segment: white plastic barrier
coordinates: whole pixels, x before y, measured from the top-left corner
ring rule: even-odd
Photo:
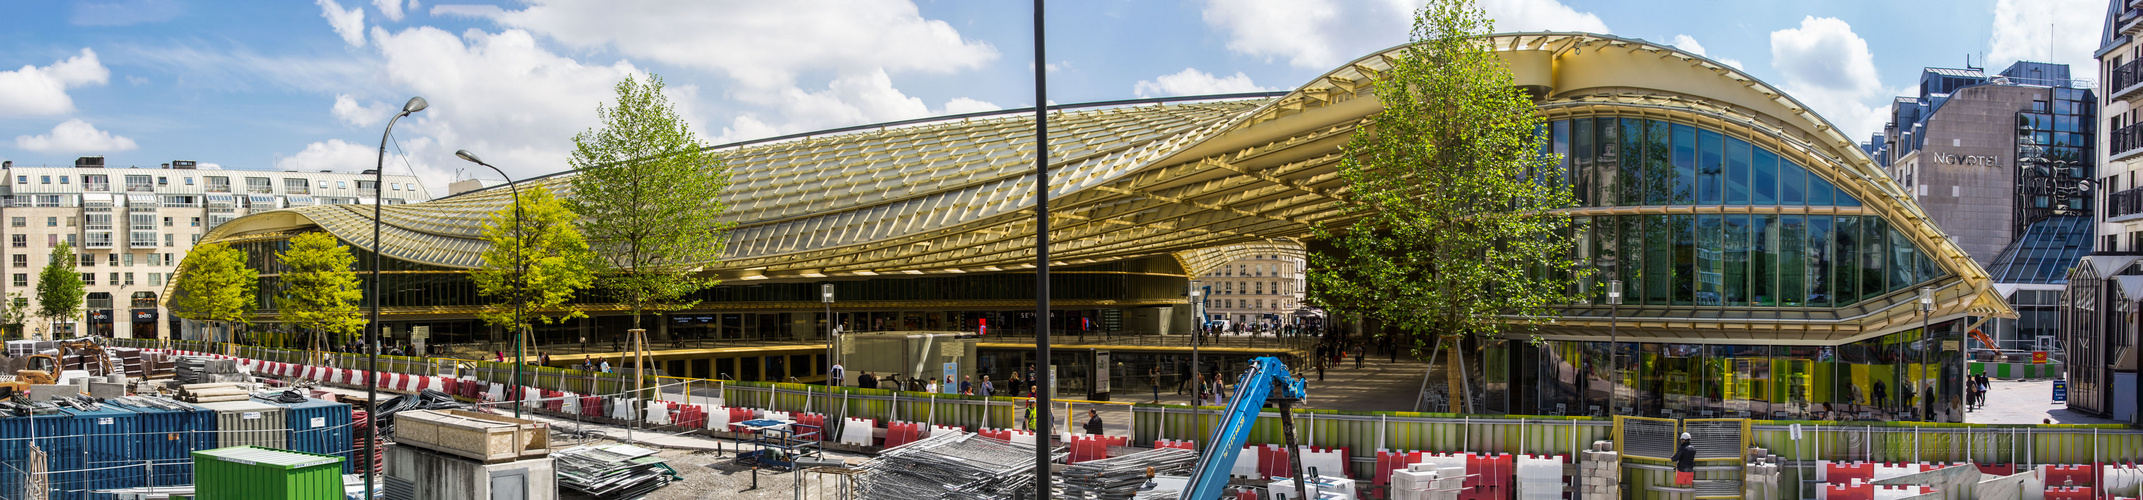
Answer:
[[[523,402],[538,402],[542,399],[541,389],[530,387],[523,387]]]
[[[925,431],[927,432],[926,436],[933,436],[941,432],[946,432],[957,433],[965,431],[956,426],[932,425]]]
[[[1259,467],[1259,457],[1261,453],[1257,446],[1253,445],[1244,447],[1239,453],[1231,471],[1230,476],[1252,478],[1261,478]]]
[[[2101,478],[2104,493],[2123,496],[2136,496],[2143,487],[2143,464],[2110,464],[2102,466]]]
[[[621,420],[632,420],[632,408],[638,404],[638,398],[621,398],[616,397],[611,398],[614,402],[610,418]]]
[[[491,384],[489,388],[487,401],[506,401],[506,396],[504,390],[506,385],[500,384]],[[615,418],[625,419],[625,416],[616,416]]]
[[[666,425],[670,423],[669,412],[669,403],[657,401],[649,404],[644,410],[646,422],[651,424],[660,425]]]
[[[561,411],[566,413],[576,415],[580,414],[580,401],[578,397],[568,397],[562,402]]]
[[[793,423],[795,420],[791,413],[769,410],[761,411],[761,419],[774,420]]]
[[[873,444],[872,422],[869,420],[850,417],[844,420],[839,439],[839,443],[861,446],[869,446]]]
[[[1915,463],[1876,463],[1872,480],[1877,481],[1915,474],[1923,471],[1924,465]]]
[[[713,406],[708,409],[706,423],[706,429],[726,430],[729,426],[729,408],[721,406]]]
[[[1564,491],[1563,462],[1559,457],[1551,456],[1521,455],[1516,458],[1515,473],[1518,500],[1561,500]]]
[[[1320,476],[1345,476],[1347,473],[1345,456],[1341,450],[1312,451],[1307,447],[1303,447],[1302,457],[1300,462],[1305,472],[1315,467]]]

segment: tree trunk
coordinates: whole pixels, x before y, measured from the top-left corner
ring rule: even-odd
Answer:
[[[1446,369],[1447,377],[1448,400],[1452,413],[1470,413],[1464,380],[1465,375],[1462,357],[1463,345],[1461,336],[1453,335],[1446,338],[1452,344],[1445,350],[1448,356]]]

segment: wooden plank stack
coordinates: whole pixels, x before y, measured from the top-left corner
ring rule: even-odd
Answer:
[[[187,384],[180,387],[178,396],[181,401],[196,403],[231,401],[243,401],[249,399],[252,384],[229,382],[219,383]]]

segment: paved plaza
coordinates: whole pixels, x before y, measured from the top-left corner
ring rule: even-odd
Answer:
[[[2056,424],[2115,424],[2124,422],[2090,416],[2068,410],[2065,404],[2051,400],[2053,381],[2049,380],[2015,381],[2007,380],[1993,380],[1986,407],[1970,412],[1967,417],[1967,423],[1994,424],[2037,424],[2049,422]]]

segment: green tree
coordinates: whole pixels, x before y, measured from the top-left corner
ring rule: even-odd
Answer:
[[[59,321],[76,317],[81,313],[85,296],[85,286],[81,275],[76,271],[77,257],[71,244],[62,243],[51,250],[47,264],[40,272],[36,286],[37,307],[36,315],[44,321],[39,330],[41,334],[51,332],[52,325]]]
[[[29,300],[19,292],[8,294],[6,304],[0,304],[0,328],[5,328],[5,335],[9,336],[20,337],[26,334],[24,324],[30,312]]]
[[[341,342],[358,333],[366,324],[358,303],[364,295],[354,269],[356,257],[334,237],[324,232],[311,232],[290,239],[288,248],[277,255],[283,267],[280,277],[282,291],[278,309],[286,322],[296,327],[313,333],[312,348],[319,348],[321,341]]]
[[[1350,190],[1340,206],[1349,220],[1341,227],[1317,227],[1318,237],[1332,242],[1336,251],[1312,256],[1313,300],[1329,308],[1377,316],[1401,335],[1399,344],[1420,356],[1440,343],[1449,354],[1448,379],[1455,409],[1472,410],[1462,354],[1467,337],[1491,342],[1527,327],[1528,318],[1549,315],[1551,305],[1567,302],[1577,272],[1568,257],[1571,243],[1565,234],[1569,216],[1556,211],[1576,204],[1553,156],[1544,154],[1546,137],[1531,98],[1513,85],[1511,74],[1485,38],[1494,24],[1469,0],[1434,0],[1417,12],[1410,44],[1374,84],[1382,109],[1367,120],[1345,147],[1339,173]]]
[[[575,135],[575,149],[569,161],[578,174],[572,177],[571,209],[585,219],[581,226],[598,256],[599,285],[632,310],[633,329],[642,329],[642,312],[672,310],[692,305],[687,295],[718,283],[698,271],[717,262],[724,250],[729,223],[721,218],[727,207],[719,198],[728,185],[728,173],[719,156],[709,152],[662,94],[663,80],[651,74],[645,81],[633,77],[616,84],[617,103],[597,109],[603,126]]]
[[[482,236],[492,245],[482,254],[483,266],[471,273],[480,294],[492,299],[493,309],[477,313],[478,317],[490,324],[509,328],[518,335],[534,322],[552,323],[586,315],[574,308],[553,315],[580,291],[593,283],[595,257],[576,224],[579,217],[546,187],[538,185],[525,188],[517,202],[492,213]],[[524,255],[526,259],[526,286],[518,288],[517,278]],[[520,208],[520,226],[516,226],[516,208]],[[516,304],[520,306],[520,317],[514,315]]]
[[[220,327],[227,327],[233,324],[249,325],[257,306],[258,280],[259,273],[249,267],[245,253],[228,245],[212,243],[194,247],[180,265],[177,276],[178,281],[170,309],[173,314],[185,319],[208,322]]]

